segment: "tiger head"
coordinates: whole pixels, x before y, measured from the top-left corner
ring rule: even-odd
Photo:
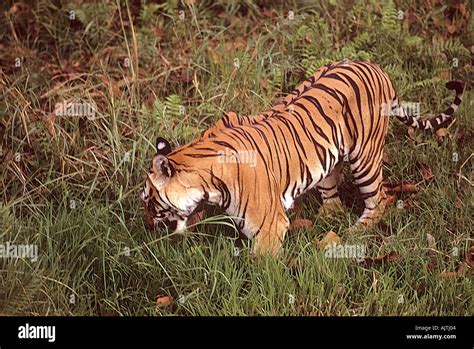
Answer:
[[[199,183],[199,176],[191,171],[182,171],[177,168],[178,163],[172,159],[171,147],[168,141],[158,136],[156,143],[157,152],[152,161],[152,165],[147,177],[144,187],[140,193],[140,197],[144,204],[146,215],[146,226],[150,229],[162,229],[167,228],[169,231],[180,232],[185,231],[188,218],[196,211],[200,203],[205,199],[206,195],[203,188]]]

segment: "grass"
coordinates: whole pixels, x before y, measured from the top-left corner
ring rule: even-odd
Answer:
[[[177,147],[191,140],[213,123],[225,110],[248,114],[263,111],[327,60],[358,57],[378,63],[389,72],[403,100],[420,102],[423,113],[437,113],[454,98],[442,86],[449,79],[473,80],[469,54],[473,44],[467,33],[472,26],[471,8],[439,4],[431,7],[420,1],[357,2],[354,6],[326,1],[312,7],[301,2],[271,7],[263,2],[166,2],[162,4],[110,1],[99,6],[80,2],[24,1],[20,7],[9,0],[3,5],[0,29],[1,63],[0,144],[2,198],[0,202],[0,244],[36,244],[39,251],[38,260],[0,258],[0,315],[465,315],[474,314],[472,270],[458,277],[447,277],[466,257],[472,245],[473,207],[473,95],[469,85],[460,109],[444,140],[417,131],[413,139],[396,119],[391,122],[386,149],[390,162],[383,169],[388,182],[397,183],[406,180],[416,183],[421,191],[407,199],[404,209],[391,208],[384,217],[384,223],[358,236],[347,236],[342,232],[355,221],[362,208],[348,176],[341,194],[348,208],[344,214],[328,219],[318,218],[318,203],[314,193],[300,199],[301,211],[290,214],[292,220],[303,217],[316,222],[311,228],[289,232],[281,258],[252,259],[249,255],[250,242],[242,239],[225,217],[207,218],[189,235],[179,236],[147,231],[138,194],[154,151],[153,143],[157,135],[168,137]],[[313,243],[333,230],[348,244],[363,244],[369,257],[382,256],[394,250],[399,257],[392,261],[368,266],[346,258],[329,259]],[[74,101],[93,102],[97,107],[95,118],[53,115],[57,103]],[[430,167],[435,177],[428,181],[419,171],[419,163]],[[157,296],[172,296],[170,305],[156,305]],[[288,20],[288,9],[294,10],[294,19]],[[430,244],[427,233],[434,238],[436,245]],[[398,9],[405,15],[398,20]]]

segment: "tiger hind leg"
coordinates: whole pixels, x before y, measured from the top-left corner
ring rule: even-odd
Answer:
[[[365,208],[356,225],[354,228],[355,230],[372,225],[380,221],[385,209],[385,194],[382,185],[383,176],[382,175],[382,150],[374,156],[368,156],[350,161],[350,167],[354,177],[355,182],[358,187],[365,204]]]
[[[320,216],[329,216],[343,211],[343,205],[339,197],[338,187],[339,187],[342,181],[342,176],[341,174],[343,163],[341,160],[335,167],[330,174],[319,182],[316,186],[321,195],[322,200],[322,204],[319,210]]]

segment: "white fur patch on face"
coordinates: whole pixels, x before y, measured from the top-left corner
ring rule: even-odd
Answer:
[[[197,205],[201,200],[202,196],[202,192],[197,188],[187,189],[186,195],[179,193],[168,193],[168,197],[170,197],[171,201],[175,207],[177,207],[183,214],[187,216],[191,214],[195,209]]]
[[[180,220],[177,222],[177,226],[175,231],[176,233],[180,233],[185,231],[187,227],[186,224],[186,220]]]

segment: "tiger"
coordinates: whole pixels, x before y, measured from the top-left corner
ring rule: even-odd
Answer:
[[[341,183],[341,171],[344,161],[348,162],[355,183],[364,203],[364,209],[353,229],[364,229],[379,221],[385,209],[386,196],[382,187],[382,159],[390,115],[394,116],[408,126],[424,130],[433,130],[451,121],[453,114],[462,102],[464,83],[451,80],[445,86],[456,93],[455,99],[445,111],[431,118],[422,118],[418,115],[410,115],[402,105],[386,72],[375,63],[343,60],[323,66],[268,111],[257,115],[245,116],[232,112],[226,114],[201,136],[187,144],[174,150],[165,138],[157,137],[155,153],[140,196],[145,206],[146,223],[149,228],[166,228],[170,231],[181,232],[186,231],[188,218],[204,203],[217,206],[234,220],[236,227],[252,241],[252,255],[279,254],[290,223],[286,212],[293,207],[295,199],[315,187],[322,197],[321,213],[342,209],[338,189]],[[254,163],[243,161],[243,154],[254,154]]]

